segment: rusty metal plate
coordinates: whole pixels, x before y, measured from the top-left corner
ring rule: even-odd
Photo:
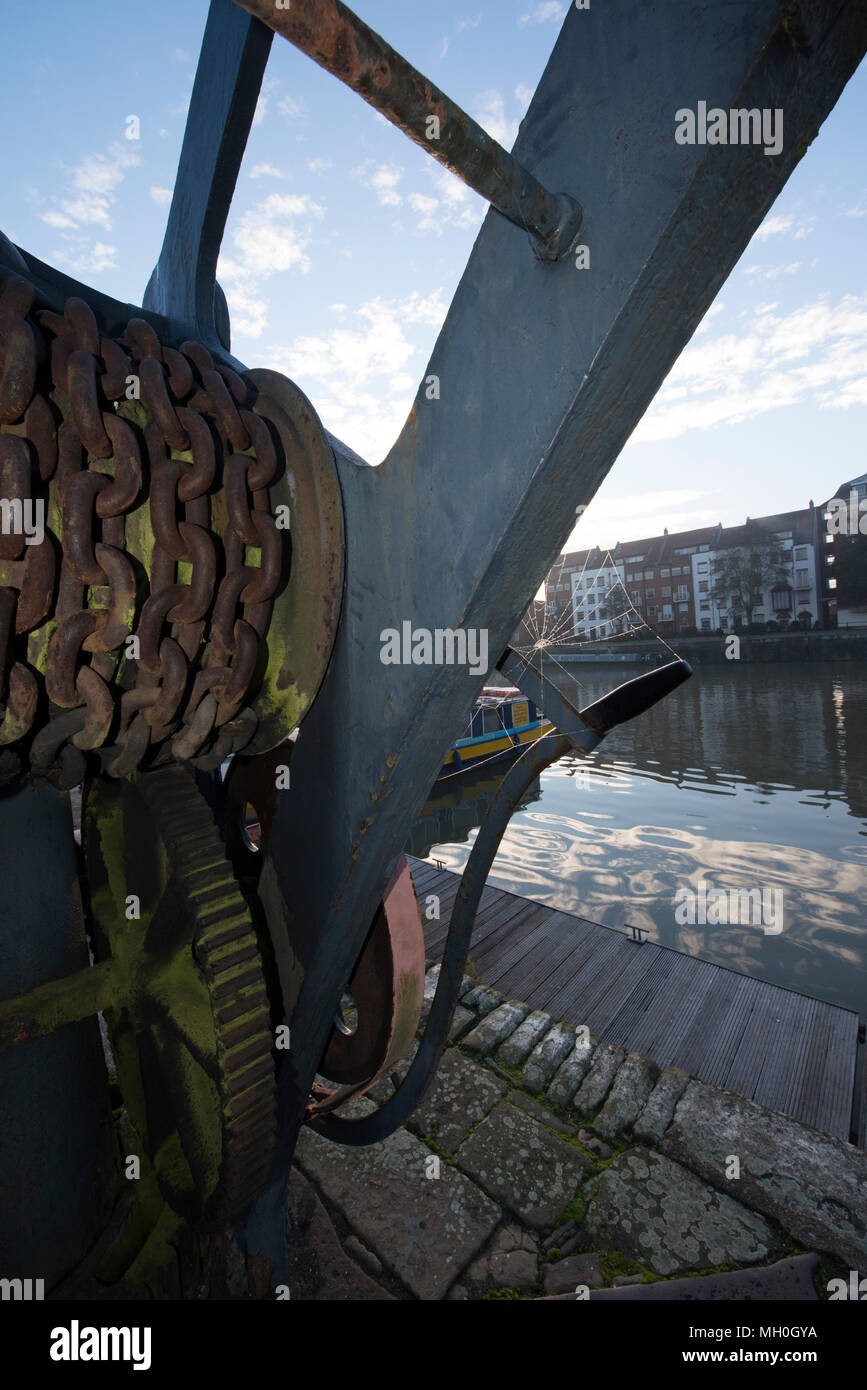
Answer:
[[[318,692],[330,658],[341,610],[344,566],[344,535],[342,498],[332,452],[313,406],[295,384],[277,372],[258,368],[244,375],[259,393],[253,409],[277,430],[285,460],[285,471],[269,488],[270,509],[275,516],[281,506],[287,506],[290,519],[291,557],[287,581],[277,594],[266,639],[267,663],[260,688],[252,705],[260,723],[244,753],[257,754],[273,747],[300,724]]]

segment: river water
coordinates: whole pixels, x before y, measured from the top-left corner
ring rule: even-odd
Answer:
[[[690,680],[647,714],[615,731],[590,756],[571,755],[542,775],[513,817],[490,874],[489,883],[613,927],[647,927],[650,939],[696,956],[867,1014],[867,934],[864,905],[867,874],[867,663],[746,665],[698,666]],[[437,784],[415,827],[407,851],[460,871],[505,765],[495,763]],[[643,669],[637,666],[580,666],[580,693],[570,677],[551,672],[571,700],[586,704]],[[780,907],[779,917],[734,910],[702,923],[698,894],[715,890],[765,890],[765,903]],[[697,922],[683,921],[682,888],[696,892]]]

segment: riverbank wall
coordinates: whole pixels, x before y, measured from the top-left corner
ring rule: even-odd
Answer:
[[[747,664],[794,663],[814,662],[839,663],[867,660],[867,628],[855,630],[839,630],[739,636],[738,661]],[[666,639],[678,655],[694,666],[728,664],[733,658],[728,654],[730,639],[716,634],[701,636],[678,635]],[[596,657],[600,664],[611,658],[628,656],[643,661],[649,660],[661,665],[672,657],[657,639],[581,644],[581,658]],[[549,656],[561,662],[576,654],[572,648],[549,648]]]

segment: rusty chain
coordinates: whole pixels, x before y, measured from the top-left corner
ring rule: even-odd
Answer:
[[[36,289],[16,274],[0,284],[0,501],[5,504],[0,542],[0,782],[29,775],[68,788],[81,781],[91,758],[111,777],[177,758],[209,770],[248,744],[258,724],[250,705],[262,667],[262,648],[289,541],[269,511],[269,487],[285,466],[279,442],[266,420],[252,411],[256,392],[198,342],[164,347],[149,322],[132,317],[119,340],[101,334],[92,310],[82,299],[68,298],[62,314],[35,308]],[[44,537],[33,543],[8,520],[37,514],[44,513]]]

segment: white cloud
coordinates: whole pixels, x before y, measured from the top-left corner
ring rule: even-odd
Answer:
[[[63,265],[79,274],[91,274],[98,273],[106,269],[116,268],[117,247],[98,241],[93,246],[83,251],[77,256],[71,256],[61,251],[56,253],[57,264]]]
[[[719,519],[718,494],[694,489],[673,489],[611,498],[602,492],[593,499],[563,547],[564,552],[598,545],[602,548],[612,547],[619,541],[634,537],[661,534],[666,526],[671,531],[682,531],[716,524]]]
[[[268,325],[267,303],[262,294],[262,282],[274,273],[293,269],[305,273],[312,268],[307,249],[312,238],[313,219],[322,218],[326,209],[306,195],[282,194],[273,193],[244,214],[233,231],[231,239],[236,254],[226,253],[221,255],[218,266],[218,277],[225,290],[235,333],[257,339]]]
[[[535,89],[523,84],[518,84],[515,89],[515,95],[518,101],[521,111],[522,116],[526,113],[534,94]]]
[[[302,229],[297,226],[297,218],[323,217],[325,208],[305,195],[274,193],[245,213],[233,234],[232,240],[239,253],[244,271],[260,276],[266,276],[276,271],[288,270],[296,267],[305,272],[310,269],[310,262],[306,252],[311,237],[309,220]]]
[[[759,242],[767,240],[772,237],[787,233],[791,233],[794,239],[803,240],[812,232],[815,222],[815,218],[807,218],[797,222],[792,214],[771,215],[761,224],[753,236],[752,241]]]
[[[776,215],[768,218],[759,226],[752,239],[758,241],[766,240],[772,236],[781,234],[791,229],[794,223],[794,218],[790,215]]]
[[[431,161],[423,168],[436,189],[435,195],[414,192],[408,195],[407,201],[414,212],[419,215],[415,227],[417,232],[433,232],[439,236],[448,227],[477,229],[485,213],[488,204],[471,190],[455,175]]]
[[[253,281],[236,280],[230,283],[225,274],[222,260],[219,275],[227,297],[233,334],[258,339],[268,324],[266,300],[255,292]]]
[[[307,160],[307,166],[310,171],[316,174],[321,174],[332,168],[332,160],[325,158],[315,158]]]
[[[425,340],[413,342],[408,333],[414,324],[439,329],[448,309],[439,289],[425,297],[416,291],[404,300],[371,299],[356,309],[346,321],[325,334],[301,337],[288,347],[269,349],[269,361],[299,383],[311,397],[327,428],[371,461],[381,460],[405,421],[431,342],[430,332],[420,336]],[[332,306],[345,313],[346,305]]]
[[[160,206],[167,206],[171,203],[172,197],[172,189],[155,186],[151,186],[149,190],[150,197]]]
[[[262,177],[272,177],[281,179],[287,176],[279,168],[267,162],[262,162],[253,166],[249,173],[250,179],[256,179]]]
[[[51,211],[40,214],[41,220],[54,227],[59,228],[75,228],[77,225],[76,221],[69,215],[56,211]]]
[[[370,185],[376,192],[379,202],[385,205],[395,206],[401,204],[403,200],[401,196],[397,191],[397,187],[405,171],[393,165],[383,165],[376,167],[369,180]]]
[[[533,24],[550,22],[556,24],[561,22],[565,16],[566,6],[558,0],[539,0],[531,10],[521,15],[518,22],[522,26]]]
[[[421,231],[434,230],[441,233],[442,227],[442,221],[433,215],[440,206],[439,200],[434,197],[416,193],[409,194],[408,201],[413,210],[420,215],[416,227]]]
[[[775,280],[781,276],[795,274],[803,267],[801,260],[773,267],[763,268],[756,266],[747,267],[745,273],[755,280]]]
[[[267,110],[268,97],[264,93],[260,93],[254,112],[252,123],[253,127],[261,125],[264,121]]]
[[[507,149],[511,149],[517,134],[519,121],[506,118],[504,100],[502,94],[493,88],[477,95],[474,104],[474,115],[479,124],[496,140]]]
[[[172,52],[172,57],[175,62],[185,63],[190,61],[190,56],[186,51],[178,47],[175,47]]]
[[[474,18],[464,18],[458,21],[456,28],[456,32],[460,32],[477,28],[481,22],[481,15]]]
[[[722,301],[716,301],[707,312],[695,332],[694,337],[707,332],[713,319],[723,312],[725,306]]]
[[[305,106],[303,100],[285,96],[278,103],[278,112],[289,120],[296,120],[303,117]]]
[[[99,225],[108,230],[111,226],[111,209],[116,200],[115,190],[123,180],[127,169],[139,165],[141,161],[131,142],[114,142],[109,147],[107,154],[91,154],[86,156],[69,172],[69,196],[52,199],[60,208],[40,214],[42,220],[55,227],[75,228],[85,225]]]
[[[449,39],[447,35],[442,42],[441,49],[439,55],[440,60],[444,59],[448,53],[449,43]]]
[[[849,296],[832,305],[825,297],[787,313],[775,313],[776,304],[759,305],[742,334],[730,333],[689,345],[671,371],[653,405],[635,431],[634,442],[676,438],[694,429],[709,429],[746,420],[785,405],[806,402],[822,408],[840,408],[867,403],[867,297]]]

